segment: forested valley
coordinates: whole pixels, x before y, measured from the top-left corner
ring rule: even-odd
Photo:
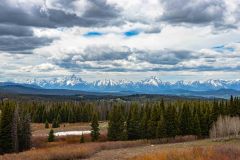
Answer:
[[[211,134],[216,134],[217,120],[221,117],[239,117],[235,122],[239,123],[240,111],[240,99],[237,97],[232,97],[228,100],[220,99],[176,99],[171,101],[162,99],[155,101],[151,101],[147,100],[143,102],[138,101],[106,100],[82,101],[59,101],[25,100],[3,99],[0,104],[0,153],[4,153],[19,152],[27,150],[31,148],[31,123],[44,123],[47,128],[52,123],[52,128],[56,128],[63,123],[68,123],[89,122],[93,128],[91,134],[93,141],[98,141],[99,133],[98,122],[103,121],[108,122],[107,133],[107,139],[110,141],[119,141],[145,139],[154,139],[171,138],[173,139],[177,136],[193,135],[199,138],[208,138]],[[210,133],[211,128],[214,128],[214,132]],[[240,129],[238,129],[236,134],[239,134]],[[227,121],[224,125],[230,125]],[[230,130],[229,134],[232,134]]]

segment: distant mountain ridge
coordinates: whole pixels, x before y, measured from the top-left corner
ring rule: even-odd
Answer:
[[[160,79],[156,77],[152,77],[136,82],[125,80],[121,80],[117,81],[109,79],[102,80],[98,80],[93,82],[88,82],[83,80],[75,75],[60,78],[56,78],[49,80],[39,80],[35,79],[26,81],[26,84],[31,85],[39,86],[43,88],[52,89],[71,89],[75,90],[96,91],[127,91],[152,93],[156,93],[160,91],[167,90],[177,90],[200,91],[204,91],[224,89],[231,89],[240,91],[240,80],[217,80],[195,81],[179,81],[172,83],[168,82],[164,82]]]
[[[103,80],[99,80],[92,82],[88,82],[83,80],[79,77],[75,75],[67,76],[68,77],[55,78],[48,80],[44,79],[40,80],[35,79],[26,81],[25,83],[4,82],[0,82],[0,92],[13,92],[23,94],[33,94],[56,95],[73,95],[78,94],[91,95],[101,94],[108,95],[123,95],[146,94],[156,94],[167,95],[188,96],[213,97],[224,98],[228,98],[232,95],[236,96],[240,96],[240,80],[217,80],[195,81],[178,81],[173,83],[169,82],[164,82],[160,79],[156,77],[152,77],[136,82],[125,80],[121,80],[117,81],[108,79]]]

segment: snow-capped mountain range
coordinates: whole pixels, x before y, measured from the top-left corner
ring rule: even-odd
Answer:
[[[167,91],[177,90],[198,91],[206,91],[224,89],[231,89],[240,91],[240,80],[217,80],[195,81],[178,81],[173,83],[161,81],[158,77],[152,77],[136,82],[125,80],[121,80],[117,81],[109,79],[102,80],[98,80],[93,82],[88,82],[83,80],[79,77],[75,75],[70,76],[62,77],[51,79],[52,80],[38,79],[29,80],[24,84],[39,86],[43,88],[50,89],[67,89],[76,90],[100,92],[126,91],[146,93],[163,93]]]

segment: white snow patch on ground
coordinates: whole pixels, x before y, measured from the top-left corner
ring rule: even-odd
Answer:
[[[62,136],[75,135],[89,134],[92,132],[90,131],[64,131],[62,132],[57,132],[53,134],[56,136]]]

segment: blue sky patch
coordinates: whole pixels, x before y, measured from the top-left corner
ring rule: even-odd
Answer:
[[[230,47],[225,47],[224,45],[221,45],[213,47],[214,50],[218,52],[229,51],[229,52],[233,52],[236,50],[234,48]]]
[[[100,32],[99,32],[88,32],[83,35],[87,37],[91,37],[100,36],[104,34]]]
[[[130,37],[138,35],[140,32],[137,30],[129,30],[131,31],[124,32],[124,35],[128,37]]]
[[[234,52],[236,50],[234,48],[229,47],[225,48],[225,49],[231,52]]]

